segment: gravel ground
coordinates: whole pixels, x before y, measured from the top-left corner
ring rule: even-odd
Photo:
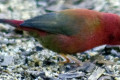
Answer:
[[[120,54],[120,48],[119,46],[115,46],[103,45],[85,52],[74,55],[73,56],[82,61],[82,63],[79,67],[74,64],[75,63],[71,64],[60,65],[59,62],[61,59],[56,53],[49,50],[45,49],[31,36],[23,32],[15,30],[12,26],[5,24],[0,24],[0,80],[120,80],[120,58],[119,60]],[[13,19],[23,20],[28,19],[35,16],[44,14],[49,12],[58,11],[65,9],[74,8],[84,8],[105,12],[109,12],[113,13],[120,14],[120,0],[69,0],[0,0],[0,18],[4,18]]]

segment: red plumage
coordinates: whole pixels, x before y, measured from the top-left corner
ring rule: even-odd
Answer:
[[[75,53],[84,51],[104,44],[115,45],[119,45],[120,43],[120,18],[118,15],[109,13],[104,13],[91,10],[83,9],[67,9],[69,10],[64,10],[59,12],[49,13],[44,15],[38,16],[34,18],[27,20],[24,21],[14,20],[0,19],[0,22],[3,23],[7,23],[14,26],[19,29],[28,31],[31,35],[38,39],[40,42],[44,47],[59,53],[73,54]]]

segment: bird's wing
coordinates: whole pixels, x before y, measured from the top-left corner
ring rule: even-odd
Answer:
[[[70,16],[67,16],[61,13],[57,12],[52,12],[54,13],[49,13],[44,15],[38,16],[31,19],[29,19],[25,21],[20,25],[24,27],[24,26],[30,28],[28,27],[33,28],[35,28],[41,30],[43,30],[50,33],[57,34],[72,35],[76,34],[78,31],[78,29],[76,28],[74,28],[74,21],[73,20],[68,17]]]

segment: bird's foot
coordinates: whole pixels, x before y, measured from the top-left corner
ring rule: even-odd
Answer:
[[[60,61],[59,64],[62,65],[69,63],[70,63],[70,59],[66,56],[67,55],[61,54],[61,56],[64,61]]]
[[[65,60],[58,63],[62,65],[69,63],[73,63],[73,62],[79,66],[83,65],[82,64],[82,62],[74,57],[70,55],[61,54],[61,57]]]

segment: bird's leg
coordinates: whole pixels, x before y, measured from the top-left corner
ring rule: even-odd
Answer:
[[[77,59],[74,57],[70,55],[61,54],[61,55],[64,60],[65,61],[60,62],[60,64],[72,63],[73,60],[77,65],[82,65],[82,62]]]
[[[64,60],[65,61],[61,61],[60,64],[63,64],[70,63],[70,59],[66,56],[68,55],[62,54],[60,54],[61,56]]]
[[[66,56],[68,57],[78,65],[82,65],[82,62],[73,56],[69,55]]]

